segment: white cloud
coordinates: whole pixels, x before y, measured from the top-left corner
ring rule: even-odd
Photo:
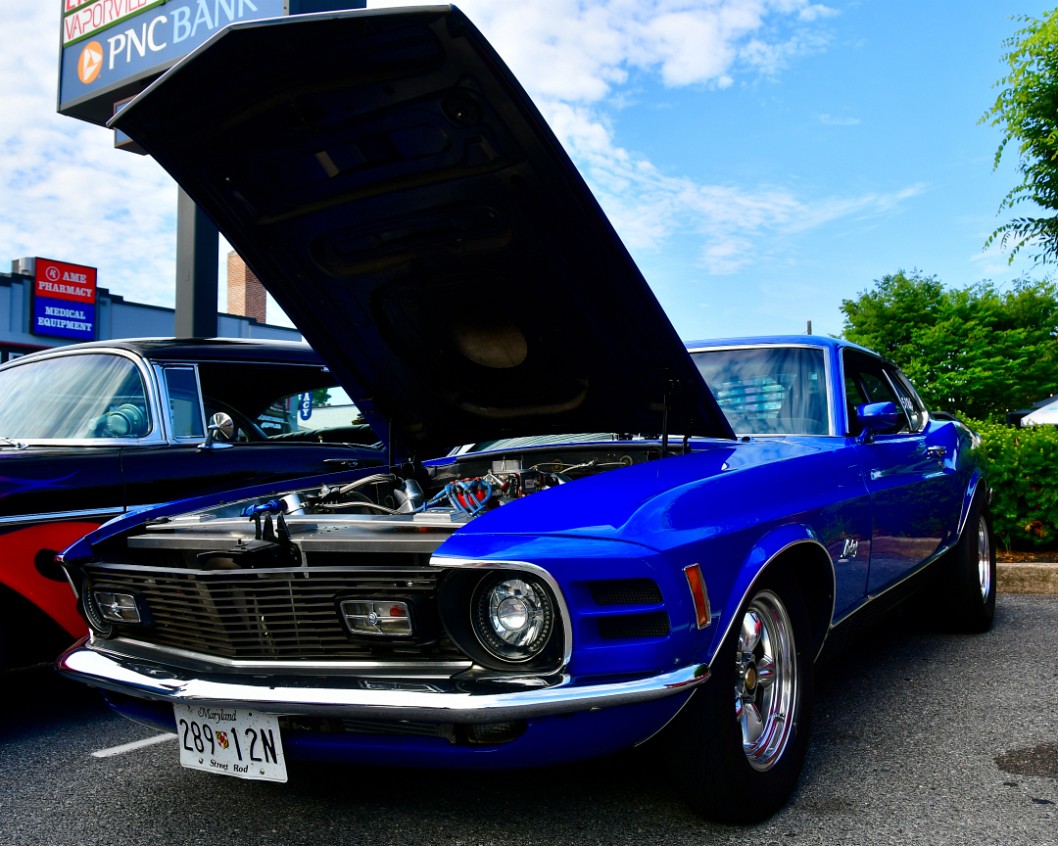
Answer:
[[[921,189],[853,197],[804,197],[784,187],[701,184],[686,176],[661,172],[645,155],[631,152],[615,139],[612,117],[645,74],[671,87],[723,88],[750,74],[775,74],[790,60],[824,44],[818,25],[835,12],[831,8],[804,0],[542,0],[526,3],[463,0],[458,4],[483,31],[523,83],[592,186],[619,232],[633,250],[658,253],[680,237],[694,242],[701,267],[710,274],[726,274],[751,261],[773,240],[846,217],[883,213]],[[4,11],[7,50],[0,52],[0,76],[6,83],[0,98],[0,183],[7,199],[0,213],[0,247],[8,256],[43,255],[99,266],[100,284],[137,301],[170,305],[174,299],[176,186],[151,160],[113,149],[110,131],[55,113],[59,4],[26,3]],[[842,123],[849,120],[822,115],[819,120]],[[371,2],[371,7],[415,4]]]
[[[458,5],[474,21],[520,79],[585,176],[627,246],[634,251],[658,253],[679,237],[699,240],[699,265],[711,275],[727,275],[756,260],[764,243],[851,216],[880,214],[921,191],[920,185],[890,193],[847,197],[800,198],[789,190],[773,187],[698,184],[686,176],[661,174],[648,159],[636,156],[616,142],[607,114],[617,106],[618,89],[639,72],[655,73],[667,87],[726,88],[738,72],[777,73],[793,58],[823,47],[823,35],[803,24],[817,23],[837,13],[831,8],[801,0],[657,0],[651,4],[637,0],[541,0],[528,4],[497,3],[492,0],[463,0]],[[844,125],[848,119],[821,117]],[[412,5],[393,1],[384,5]]]
[[[856,196],[801,197],[789,189],[773,186],[749,186],[702,184],[687,177],[664,174],[649,161],[617,145],[608,127],[595,108],[550,102],[543,108],[553,129],[564,142],[626,245],[633,251],[658,253],[670,246],[675,239],[689,237],[700,241],[700,266],[712,275],[727,275],[755,261],[776,238],[790,237],[837,221],[882,215],[926,191],[926,186],[916,183],[888,192],[870,192]]]
[[[635,71],[654,73],[668,86],[706,85],[726,87],[739,66],[773,73],[791,57],[820,47],[819,35],[799,24],[811,24],[833,13],[828,7],[803,0],[536,0],[531,3],[498,3],[493,0],[463,0],[458,5],[482,31],[533,96],[577,102],[597,102],[608,96]],[[369,7],[416,5],[410,2],[369,2]]]
[[[56,113],[60,3],[31,3],[4,12],[8,48],[0,52],[0,79],[5,79],[5,89],[0,95],[0,182],[5,200],[0,215],[0,247],[9,259],[38,255],[98,266],[100,285],[141,302],[172,305],[174,284],[176,187],[152,160],[114,149],[111,131]]]
[[[821,113],[817,117],[820,123],[829,126],[856,126],[861,124],[862,120],[858,118],[849,116],[837,116],[825,113]]]

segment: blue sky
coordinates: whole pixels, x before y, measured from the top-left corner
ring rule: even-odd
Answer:
[[[1038,279],[1051,272],[1021,259],[1011,267],[1003,251],[983,249],[1003,196],[1017,182],[1013,156],[992,171],[999,131],[978,122],[996,95],[993,85],[1003,72],[1003,42],[1018,26],[1012,15],[1043,16],[1048,5],[1028,0],[538,0],[522,3],[466,0],[459,4],[504,56],[579,165],[682,337],[693,338],[803,331],[809,320],[818,334],[838,334],[842,327],[840,305],[891,272],[915,270],[958,288],[989,278],[1002,286],[1024,274]],[[0,6],[6,48],[0,56],[0,139],[0,265],[18,257],[38,255],[97,266],[100,285],[131,300],[171,306],[174,300],[176,188],[152,161],[114,149],[109,131],[55,113],[60,0],[38,0]],[[268,320],[284,323],[273,303]],[[371,7],[409,3],[369,2]]]

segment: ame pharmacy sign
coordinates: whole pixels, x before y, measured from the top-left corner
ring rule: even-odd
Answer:
[[[35,263],[33,298],[33,315],[31,330],[34,334],[67,338],[82,341],[95,339],[96,325],[97,272],[95,268],[51,260],[37,257]]]

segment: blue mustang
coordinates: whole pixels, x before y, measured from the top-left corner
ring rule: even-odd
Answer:
[[[731,822],[759,821],[781,807],[796,784],[808,742],[816,661],[866,620],[922,589],[934,592],[934,612],[964,631],[989,628],[995,603],[995,555],[975,435],[958,421],[933,419],[898,368],[854,344],[810,336],[681,343],[605,216],[540,116],[488,44],[458,10],[445,8],[298,17],[230,28],[170,72],[114,119],[204,206],[332,369],[387,446],[389,466],[187,500],[119,518],[75,545],[63,556],[92,633],[59,660],[61,672],[103,689],[115,709],[178,732],[181,764],[240,777],[285,780],[287,760],[379,761],[414,766],[513,768],[600,755],[661,736],[680,790],[700,813]]]

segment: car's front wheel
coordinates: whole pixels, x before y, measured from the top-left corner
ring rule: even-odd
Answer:
[[[807,748],[813,701],[813,671],[808,616],[801,590],[791,577],[772,575],[752,591],[711,666],[713,676],[699,689],[669,730],[669,741],[679,787],[693,807],[705,816],[720,822],[747,824],[764,820],[783,806],[797,784]]]

